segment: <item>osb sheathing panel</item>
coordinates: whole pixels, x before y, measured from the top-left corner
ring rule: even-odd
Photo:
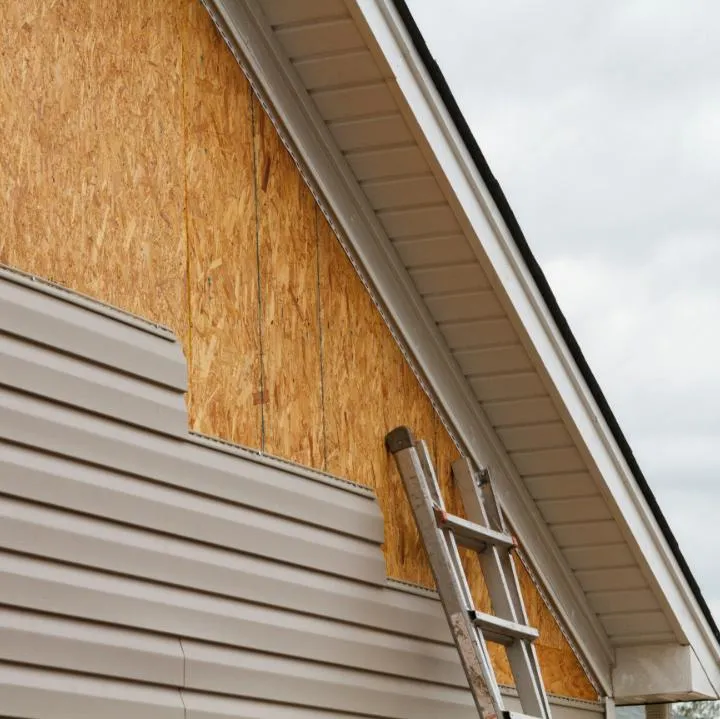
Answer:
[[[0,260],[170,326],[183,340],[190,371],[189,410],[193,429],[329,471],[374,488],[386,518],[385,552],[389,576],[432,587],[432,578],[396,471],[382,444],[387,430],[405,423],[428,442],[450,511],[463,512],[449,469],[458,452],[395,341],[236,64],[196,0],[68,2],[14,0],[5,4],[5,21],[0,28],[0,210],[5,221],[0,238]],[[531,623],[541,630],[537,648],[547,689],[580,699],[597,697],[578,662],[526,571],[519,569]],[[481,609],[491,608],[476,557],[463,557],[475,599]],[[503,650],[491,648],[500,682],[512,682]]]
[[[47,0],[15,0],[3,2],[0,29],[0,210],[3,226],[0,235],[0,260],[166,324],[184,338],[187,328],[183,183],[181,46],[178,42],[182,3],[104,0],[85,2]]]
[[[315,201],[260,103],[255,100],[253,104],[256,156],[256,179],[258,214],[258,238],[263,387],[262,395],[264,447],[266,451],[314,468],[321,468],[325,465],[317,261],[317,234]]]
[[[260,340],[256,235],[257,217],[254,184],[254,140],[252,130],[252,96],[248,82],[224,44],[218,41],[211,19],[199,2],[187,0],[183,33],[186,217],[187,224],[190,339],[188,357],[191,395],[189,405],[191,429],[252,447],[260,447],[262,442]]]

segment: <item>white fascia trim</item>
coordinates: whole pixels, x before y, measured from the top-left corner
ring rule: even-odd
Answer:
[[[291,145],[310,175],[305,178],[325,209],[329,208],[341,238],[347,238],[353,251],[440,403],[448,419],[476,463],[489,466],[494,473],[501,502],[548,594],[605,694],[611,693],[611,666],[614,660],[614,652],[600,623],[588,604],[583,591],[559,550],[546,524],[475,399],[470,388],[450,354],[439,331],[325,125],[271,30],[256,0],[204,0],[217,25],[253,82],[269,101],[271,114],[280,119]]]
[[[720,687],[720,648],[620,450],[589,389],[583,379],[505,223],[412,43],[390,0],[354,0],[391,69],[396,81],[439,164],[452,186],[457,198],[478,238],[476,250],[479,259],[490,262],[527,333],[596,467],[606,498],[615,503],[638,548],[687,641],[693,645],[716,690]]]

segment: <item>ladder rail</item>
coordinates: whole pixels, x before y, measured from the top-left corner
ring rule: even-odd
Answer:
[[[457,551],[452,552],[445,532],[437,527],[433,509],[435,494],[440,502],[442,498],[439,488],[431,490],[422,478],[428,476],[427,467],[434,478],[426,447],[421,444],[417,448],[409,429],[400,427],[387,434],[386,446],[394,457],[403,480],[414,517],[422,538],[433,535],[436,541],[424,543],[444,610],[479,714],[486,719],[501,716],[504,709],[503,701],[493,677],[489,654],[484,639],[475,628],[470,616],[471,598],[466,579],[463,586],[457,579],[465,576],[463,571],[458,572],[457,561],[452,555],[459,557]]]
[[[494,613],[520,625],[528,625],[528,620],[521,593],[516,567],[511,555],[492,546],[478,555]],[[480,524],[493,525],[496,530],[505,531],[505,522],[486,473],[476,478],[469,460],[461,457],[453,465],[453,473],[461,495],[468,520]],[[550,717],[550,709],[539,668],[536,651],[532,643],[515,641],[506,648],[519,696],[524,712],[540,717]]]
[[[399,427],[386,435],[386,446],[393,455],[402,478],[415,520],[426,550],[438,591],[479,715],[485,719],[517,714],[506,711],[487,648],[487,640],[505,645],[524,714],[541,719],[550,719],[551,715],[533,643],[538,631],[529,626],[511,550],[517,547],[514,538],[507,532],[502,512],[495,498],[487,471],[475,472],[469,461],[462,458],[453,464],[453,475],[461,494],[467,519],[448,514],[427,446],[423,441],[416,441],[407,427]],[[477,552],[494,614],[485,614],[476,610],[458,550],[459,544]]]

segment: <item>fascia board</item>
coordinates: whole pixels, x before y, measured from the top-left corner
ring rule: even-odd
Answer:
[[[637,553],[645,562],[685,638],[693,645],[716,690],[720,687],[720,649],[608,426],[580,373],[503,219],[451,119],[391,2],[387,0],[355,0],[353,4],[361,13],[370,33],[377,43],[436,160],[452,187],[457,199],[478,238],[475,249],[479,261],[490,264],[543,365],[595,468],[595,477],[601,482],[604,495],[619,509],[620,517],[637,545]]]
[[[257,0],[204,0],[213,19],[262,98],[267,98],[270,113],[278,122],[281,135],[297,159],[309,185],[342,240],[346,240],[383,306],[385,317],[395,326],[469,454],[479,464],[489,466],[494,473],[501,502],[550,598],[604,692],[609,695],[611,688],[610,668],[614,658],[614,652],[597,618],[590,608],[583,591],[561,554],[546,524],[475,399],[470,388],[450,354],[433,320],[328,131],[267,23]]]

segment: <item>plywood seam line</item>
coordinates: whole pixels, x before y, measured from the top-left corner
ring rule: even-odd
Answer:
[[[260,447],[264,452],[265,444],[265,380],[263,351],[262,294],[260,253],[260,230],[259,201],[257,175],[257,149],[256,130],[257,122],[255,114],[255,104],[253,100],[253,95],[251,91],[249,98],[252,137],[253,177],[253,196],[255,212],[255,243],[256,265],[256,278],[258,299],[257,310],[260,385],[259,394],[260,416],[261,420]]]
[[[190,380],[193,362],[192,317],[190,241],[189,223],[188,158],[188,148],[186,70],[185,50],[187,38],[181,36],[180,41],[181,71],[181,99],[180,108],[182,124],[183,164],[183,228],[185,236],[185,273],[186,295],[187,325],[187,363],[188,383],[186,393],[186,404],[190,409],[192,392],[192,384]],[[185,35],[187,31],[187,26],[183,25],[181,32]],[[188,415],[188,425],[191,419]]]
[[[325,394],[325,372],[322,311],[320,276],[320,242],[318,216],[319,206],[316,202],[314,216],[316,251],[316,275],[317,289],[316,298],[319,339],[320,386],[322,413],[323,455],[323,469],[327,471],[328,461],[327,430],[327,422],[326,418],[327,412]]]
[[[470,456],[466,446],[448,419],[446,413],[438,400],[415,359],[410,352],[402,335],[371,282],[366,272],[360,263],[340,223],[314,180],[284,127],[283,123],[268,100],[267,95],[254,72],[226,31],[224,21],[210,0],[201,0],[211,17],[218,31],[248,79],[258,101],[273,125],[282,143],[287,150],[331,228],[393,338],[400,351],[445,429],[463,456]],[[580,653],[575,640],[567,640],[574,655],[579,659]],[[589,676],[592,686],[596,687],[597,681],[593,672]],[[564,637],[568,637],[567,632],[561,630]]]

